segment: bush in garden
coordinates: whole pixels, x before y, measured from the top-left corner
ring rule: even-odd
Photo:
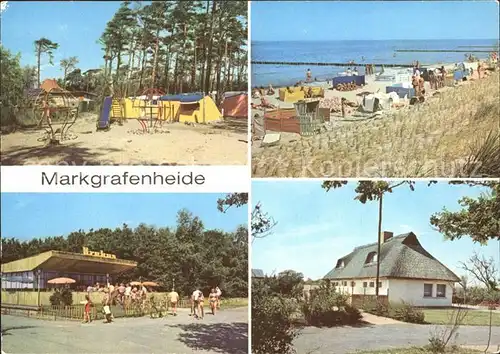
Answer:
[[[305,298],[302,306],[302,310],[305,320],[308,325],[316,326],[320,327],[325,326],[329,327],[357,323],[361,320],[362,315],[358,309],[347,304],[348,296],[337,293],[334,288],[327,286],[321,286],[321,287],[310,292],[310,295]]]
[[[253,281],[252,288],[252,353],[259,354],[294,354],[293,343],[293,339],[297,336],[298,332],[294,326],[292,317],[295,310],[296,306],[290,298],[274,293],[264,280]]]
[[[412,323],[423,324],[425,321],[425,316],[422,310],[404,302],[400,304],[391,304],[390,309],[390,317],[397,320],[405,322]]]

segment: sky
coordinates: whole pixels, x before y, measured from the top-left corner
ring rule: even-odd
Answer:
[[[378,216],[378,202],[370,202],[363,204],[354,199],[356,182],[351,182],[344,187],[327,192],[321,188],[321,181],[303,181],[281,180],[277,182],[253,181],[252,186],[252,204],[260,202],[264,211],[271,215],[277,223],[271,235],[261,239],[255,239],[252,244],[252,268],[262,269],[268,275],[289,269],[303,273],[306,278],[317,279],[321,278],[334,268],[338,259],[350,253],[355,247],[377,242]],[[449,210],[459,210],[457,201],[464,196],[478,196],[483,188],[475,187],[449,185],[445,182],[427,187],[427,182],[418,182],[413,193],[407,186],[401,186],[383,199],[383,212],[382,231],[394,231],[394,236],[412,231],[427,251],[459,276],[466,273],[459,268],[459,261],[465,261],[476,251],[499,262],[499,243],[491,240],[487,246],[476,245],[467,237],[452,241],[446,241],[440,233],[434,231],[429,221],[431,215],[445,207]]]
[[[54,66],[50,66],[47,55],[42,61],[41,72],[41,79],[59,77],[63,74],[59,64],[60,60],[72,56],[78,57],[80,62],[78,66],[83,72],[89,69],[94,69],[104,65],[102,48],[97,42],[104,30],[107,22],[111,19],[121,3],[117,1],[94,1],[90,2],[70,1],[22,1],[18,2],[8,1],[8,8],[1,14],[1,44],[14,53],[21,53],[21,65],[36,65],[36,59],[33,42],[41,37],[45,37],[59,44],[59,49],[54,51]]]
[[[120,227],[125,223],[132,227],[143,223],[160,227],[170,226],[175,228],[177,212],[181,209],[186,208],[194,215],[201,219],[206,229],[218,229],[229,232],[235,231],[239,225],[248,225],[247,207],[229,208],[225,214],[217,211],[217,199],[226,194],[157,194],[77,193],[1,193],[1,236],[7,238],[13,237],[23,240],[41,237],[66,235],[73,231],[95,229],[103,227],[111,228]]]
[[[358,40],[423,39],[498,39],[499,18],[498,1],[489,1],[398,1],[352,2],[346,1],[322,2],[292,1],[255,2],[251,4],[251,41]],[[411,20],[417,13],[421,21]]]

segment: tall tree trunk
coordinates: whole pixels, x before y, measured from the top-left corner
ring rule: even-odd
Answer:
[[[38,88],[40,88],[41,84],[40,77],[41,77],[40,73],[41,63],[41,45],[38,45],[37,52],[37,76]]]
[[[206,61],[207,61],[207,65],[205,75],[205,85],[204,89],[206,95],[210,93],[210,84],[212,59],[213,41],[214,24],[216,12],[217,12],[217,4],[216,0],[213,0],[212,5],[212,9],[210,25],[210,31],[208,51]]]
[[[206,7],[205,19],[204,24],[202,46],[202,52],[204,56],[203,61],[201,64],[200,77],[200,91],[204,91],[205,85],[205,67],[207,59],[207,36],[208,20],[208,16],[210,9],[210,0],[207,0]]]
[[[167,50],[166,59],[164,69],[164,84],[166,92],[168,95],[170,87],[169,89],[170,84],[169,81],[170,61],[171,61],[170,52],[171,45],[169,44],[168,43]]]
[[[174,93],[178,93],[178,82],[179,78],[178,69],[179,56],[179,52],[176,53],[176,54],[174,70],[174,81],[173,83]]]
[[[67,67],[64,68],[63,79],[63,88],[66,89],[66,81],[67,71]]]
[[[380,265],[380,257],[381,245],[382,221],[382,215],[383,197],[383,193],[380,194],[379,203],[379,210],[378,231],[378,235],[377,256],[376,276],[375,293],[377,301],[378,301],[379,291],[379,287]]]
[[[193,57],[194,55],[192,68],[191,83],[191,89],[193,92],[193,90],[196,85],[196,77],[197,59],[197,52],[196,43],[196,39],[195,37],[194,44],[194,50]]]
[[[153,61],[152,78],[152,88],[155,88],[156,76],[157,65],[158,59],[157,61],[159,46],[159,34],[160,30],[158,29],[156,33],[155,48]]]
[[[142,54],[141,66],[140,73],[139,90],[140,91],[142,91],[142,85],[143,81],[144,71],[146,56],[146,49],[143,49]]]

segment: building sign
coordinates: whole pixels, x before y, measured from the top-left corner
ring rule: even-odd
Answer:
[[[112,259],[116,259],[117,258],[116,255],[112,254],[109,254],[105,253],[101,250],[98,252],[94,251],[90,251],[88,247],[83,247],[83,255],[91,256],[96,257]]]

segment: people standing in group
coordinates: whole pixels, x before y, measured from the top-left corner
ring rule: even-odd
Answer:
[[[175,316],[177,316],[177,306],[179,298],[179,294],[172,288],[172,291],[169,293],[168,298],[170,305],[172,309],[172,314]]]

